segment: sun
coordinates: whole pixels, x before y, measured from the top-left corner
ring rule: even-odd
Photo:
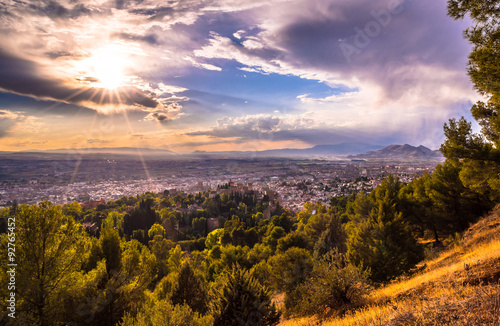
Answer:
[[[123,84],[125,79],[124,71],[126,63],[125,58],[122,53],[116,46],[110,45],[100,48],[93,52],[91,57],[86,60],[87,70],[88,75],[96,80],[96,84],[100,87],[108,89],[113,89],[117,88]]]

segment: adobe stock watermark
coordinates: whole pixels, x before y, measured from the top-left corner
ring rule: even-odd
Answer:
[[[366,23],[363,29],[357,26],[354,29],[355,33],[347,39],[352,40],[352,44],[347,41],[341,41],[339,45],[345,58],[348,63],[352,63],[352,55],[358,55],[371,44],[372,40],[377,37],[382,33],[383,29],[389,26],[394,16],[401,14],[404,10],[404,6],[413,0],[407,0],[403,1],[397,0],[391,0],[386,8],[379,11],[371,10],[370,14],[374,19]]]
[[[16,256],[16,235],[15,231],[16,225],[15,217],[9,217],[8,222],[7,245],[8,245],[7,268],[8,284],[7,288],[8,292],[7,307],[7,315],[12,319],[16,319],[16,269],[17,265]]]

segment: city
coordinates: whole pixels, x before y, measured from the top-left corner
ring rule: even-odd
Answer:
[[[57,204],[63,204],[75,201],[82,203],[98,200],[116,200],[124,196],[135,196],[148,192],[159,193],[166,190],[178,192],[195,193],[215,190],[222,185],[232,182],[239,186],[250,184],[253,189],[261,192],[272,191],[276,193],[275,199],[284,207],[293,211],[300,210],[306,201],[327,203],[331,197],[345,196],[358,193],[362,191],[368,193],[380,184],[381,180],[391,174],[398,177],[403,183],[407,183],[426,172],[431,173],[437,165],[437,161],[394,162],[375,160],[347,160],[266,158],[256,159],[217,159],[140,160],[115,155],[108,157],[84,157],[80,160],[44,159],[13,159],[0,161],[0,207],[10,206],[15,199],[20,203],[37,203],[43,200],[48,200]]]

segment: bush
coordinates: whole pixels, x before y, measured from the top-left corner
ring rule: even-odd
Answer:
[[[297,291],[298,286],[307,280],[313,268],[313,259],[308,250],[292,247],[284,253],[276,255],[270,258],[268,262],[271,279],[274,287],[279,291],[283,291],[285,294],[285,308],[289,311],[294,311],[296,306],[298,306],[303,299],[301,293]]]
[[[242,326],[246,325],[250,326],[255,325],[263,326],[268,325],[276,325],[279,321],[279,315],[270,299],[270,292],[246,271],[237,266],[220,278],[219,285],[212,288],[215,290],[214,297],[213,314],[215,319],[214,326]]]
[[[367,294],[370,287],[368,281],[369,273],[349,263],[344,254],[339,253],[336,249],[324,255],[324,260],[317,261],[309,279],[303,284],[298,287],[297,292],[302,295],[302,300],[296,308],[295,312],[299,314],[330,314],[334,313],[341,314],[350,309],[358,307],[363,304],[365,295]]]
[[[164,299],[156,302],[150,302],[144,305],[134,318],[130,314],[126,314],[119,325],[122,326],[141,326],[145,325],[152,326],[209,326],[213,325],[213,318],[210,316],[203,316],[193,312],[189,306],[185,305],[173,305]]]

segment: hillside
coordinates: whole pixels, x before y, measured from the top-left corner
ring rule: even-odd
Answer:
[[[349,156],[349,158],[356,159],[440,159],[444,156],[438,151],[434,151],[426,147],[421,145],[417,147],[406,144],[404,145],[391,145],[375,151],[370,151],[363,154]]]
[[[363,308],[347,314],[341,318],[322,320],[315,318],[292,319],[281,323],[282,326],[329,325],[333,326],[378,325],[398,326],[403,325],[498,325],[500,315],[500,204],[490,214],[471,227],[447,249],[421,267],[423,270],[412,277],[395,282],[372,292],[367,300],[369,304]]]

